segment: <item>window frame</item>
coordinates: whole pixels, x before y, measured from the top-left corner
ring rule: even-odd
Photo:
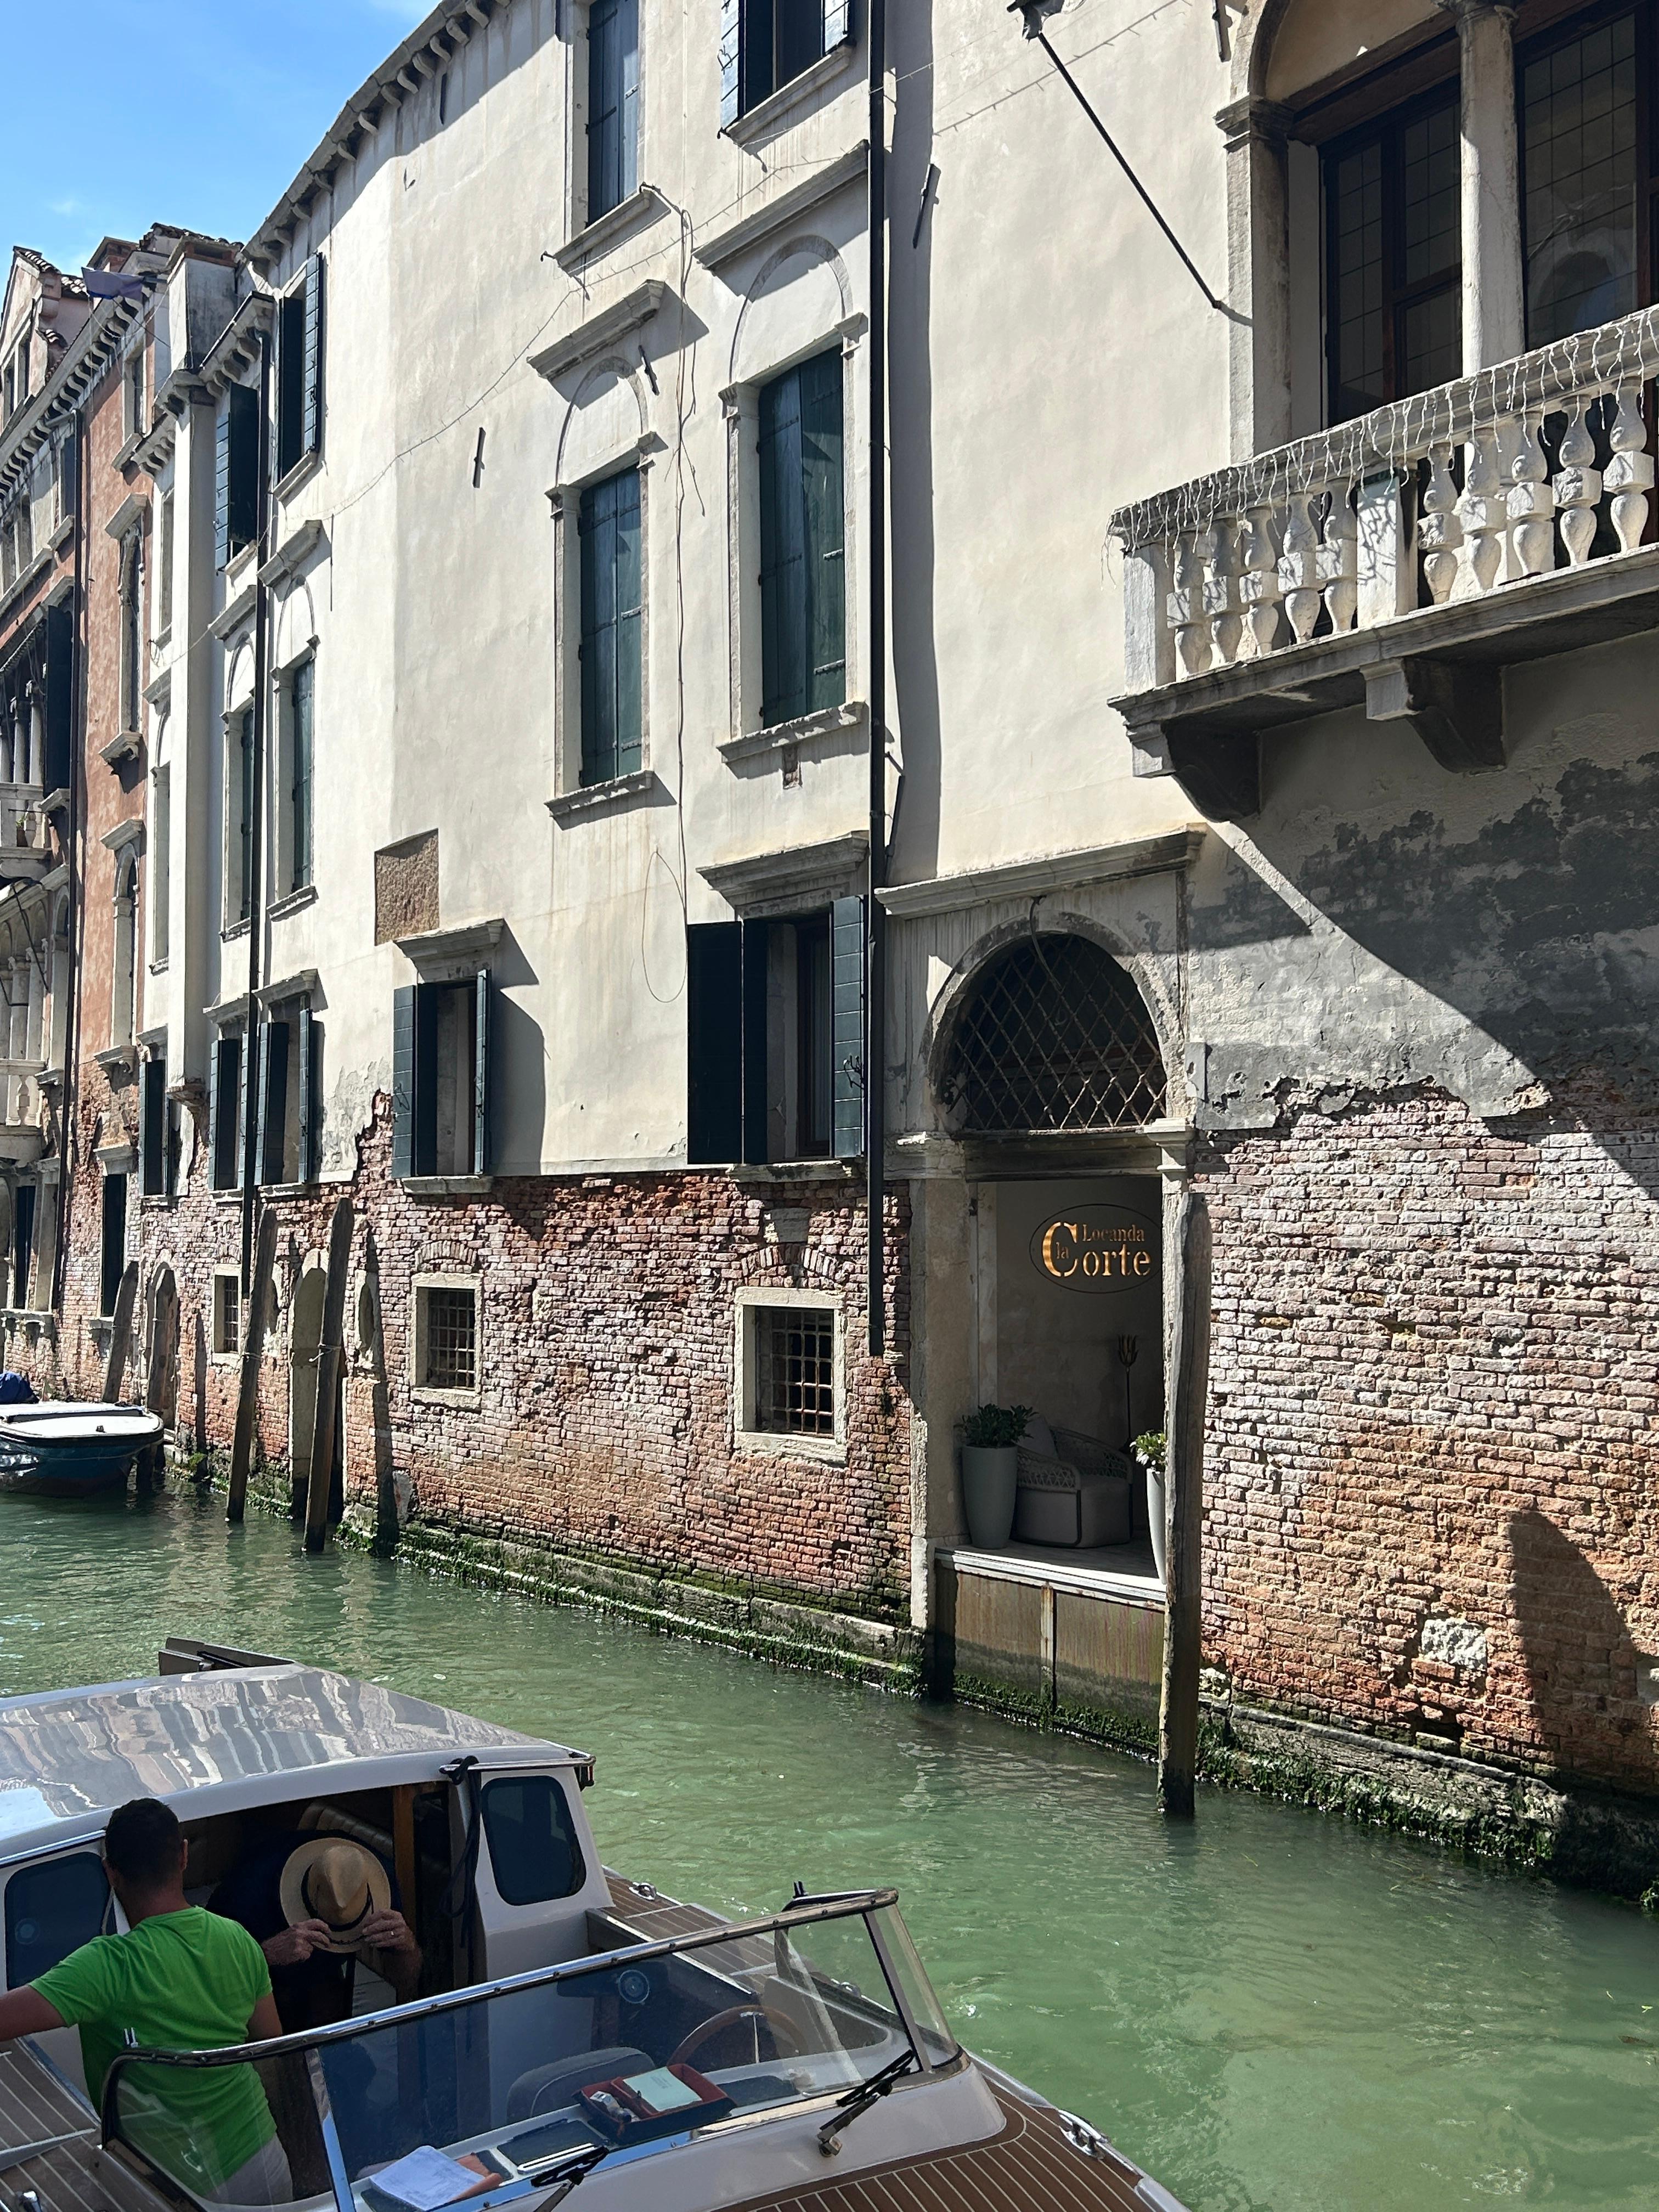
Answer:
[[[136,734],[141,730],[145,690],[143,599],[146,574],[143,524],[141,520],[131,525],[120,549],[118,673],[120,727],[123,733]]]
[[[645,767],[645,630],[646,579],[643,477],[637,459],[623,468],[584,483],[576,492],[577,702],[579,727],[578,789],[592,789],[642,772]],[[623,483],[631,482],[634,539],[633,605],[624,609],[618,597],[623,517],[618,495]],[[634,693],[636,722],[630,737],[623,729],[621,643],[626,623],[636,673]],[[611,616],[607,624],[590,623],[590,610],[597,601],[602,572],[594,559],[609,532]],[[595,671],[597,641],[605,629],[611,635],[611,681],[607,699]],[[602,700],[613,718],[607,732],[594,726]],[[609,494],[614,511],[605,514],[599,507]]]
[[[585,155],[577,166],[582,182],[583,228],[615,211],[639,189],[641,123],[641,0],[589,0],[583,27],[587,50],[581,107]],[[606,157],[605,147],[596,143],[596,112],[602,90],[598,80],[603,58],[594,38],[595,18],[632,22],[632,53],[626,44],[626,28],[619,32],[617,53],[618,81],[613,106],[604,112],[616,116],[615,178],[607,181],[601,173]]]
[[[842,48],[854,46],[855,34],[852,0],[803,0],[803,13],[817,12],[816,51],[781,76],[776,60],[779,11],[789,0],[722,0],[717,52],[720,83],[720,128],[725,131],[775,100],[783,105],[789,92]],[[754,23],[763,12],[769,20],[764,47],[754,34]],[[763,82],[762,52],[768,56]]]
[[[806,1458],[832,1464],[844,1463],[847,1455],[846,1322],[844,1301],[840,1291],[816,1287],[806,1289],[756,1285],[739,1288],[734,1295],[733,1337],[732,1451]],[[760,1316],[783,1310],[827,1312],[832,1316],[833,1433],[827,1435],[760,1427],[757,1417],[760,1371]]]
[[[281,688],[283,728],[280,768],[282,799],[279,817],[282,827],[279,876],[284,897],[315,888],[315,697],[316,653],[314,646],[299,656],[283,673]],[[300,703],[303,689],[306,706],[303,787],[305,797],[301,808],[301,756]]]
[[[254,823],[257,817],[254,767],[254,704],[251,697],[228,710],[224,719],[223,887],[222,933],[239,933],[252,923]]]
[[[105,1170],[100,1183],[100,1319],[107,1322],[113,1319],[128,1258],[131,1229],[130,1178],[126,1171]],[[118,1261],[112,1273],[112,1215],[118,1211],[120,1224]],[[119,1186],[119,1208],[112,1206],[112,1193]]]
[[[240,1271],[236,1267],[215,1267],[210,1279],[210,1361],[220,1364],[239,1364],[243,1354],[244,1335]],[[227,1329],[227,1316],[234,1310],[234,1319]]]
[[[482,1406],[481,1380],[483,1369],[483,1316],[481,1275],[459,1272],[440,1271],[418,1273],[411,1279],[409,1379],[410,1397],[415,1402],[475,1410]],[[470,1389],[436,1385],[425,1381],[429,1358],[429,1298],[433,1292],[470,1292],[472,1300],[474,1335],[473,1348],[474,1384]]]

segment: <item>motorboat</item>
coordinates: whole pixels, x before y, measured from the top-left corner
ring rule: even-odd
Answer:
[[[0,1486],[64,1495],[90,1493],[125,1481],[139,1455],[157,1447],[164,1432],[161,1417],[139,1406],[100,1402],[44,1401],[0,1406]]]
[[[395,1691],[303,1664],[175,1641],[160,1677],[0,1700],[0,1909],[7,1987],[28,1982],[121,1915],[104,1881],[99,1842],[111,1809],[141,1793],[172,1804],[187,1838],[186,1896],[200,1903],[263,1835],[298,1827],[370,1842],[394,1875],[424,1960],[420,1994],[404,2002],[362,1966],[347,2018],[229,2051],[118,2052],[94,2112],[71,2029],[0,2050],[0,2174],[46,2212],[209,2212],[228,2200],[200,2124],[204,2069],[254,2068],[270,2105],[296,2212],[438,2212],[442,2205],[552,2207],[580,2188],[580,2212],[712,2212],[717,2207],[852,2212],[913,2203],[999,2212],[1182,2212],[1178,2202],[1096,2129],[961,2046],[934,1996],[890,1887],[788,1898],[773,1911],[735,1922],[604,1866],[583,1807],[593,1757]]]

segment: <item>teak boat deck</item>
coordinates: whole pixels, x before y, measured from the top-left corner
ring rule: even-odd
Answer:
[[[21,2043],[0,2046],[0,2189],[15,2205],[27,2191],[35,2191],[46,2212],[169,2212],[164,2199],[139,2179],[118,2157],[100,2148],[97,2118],[44,2060]],[[16,2149],[67,2136],[77,2137],[15,2163],[9,2162]]]

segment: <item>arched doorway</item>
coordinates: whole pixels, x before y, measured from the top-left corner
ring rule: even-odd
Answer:
[[[1153,1574],[1145,1479],[1130,1450],[1133,1439],[1164,1425],[1163,1198],[1157,1130],[1167,1114],[1169,1083],[1158,1030],[1134,975],[1103,945],[1081,931],[1025,929],[1008,938],[967,975],[940,1025],[933,1062],[941,1129],[961,1146],[965,1171],[972,1401],[1029,1408],[1011,1549],[1054,1552],[1130,1575]]]

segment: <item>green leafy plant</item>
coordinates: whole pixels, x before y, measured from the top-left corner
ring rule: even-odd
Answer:
[[[1161,1431],[1147,1431],[1135,1437],[1131,1445],[1131,1452],[1137,1463],[1144,1469],[1161,1474],[1165,1471],[1167,1441],[1165,1433]]]
[[[1007,1408],[990,1404],[981,1406],[966,1418],[963,1432],[965,1443],[973,1447],[998,1449],[1017,1446],[1022,1439],[1033,1409],[1019,1404]]]

